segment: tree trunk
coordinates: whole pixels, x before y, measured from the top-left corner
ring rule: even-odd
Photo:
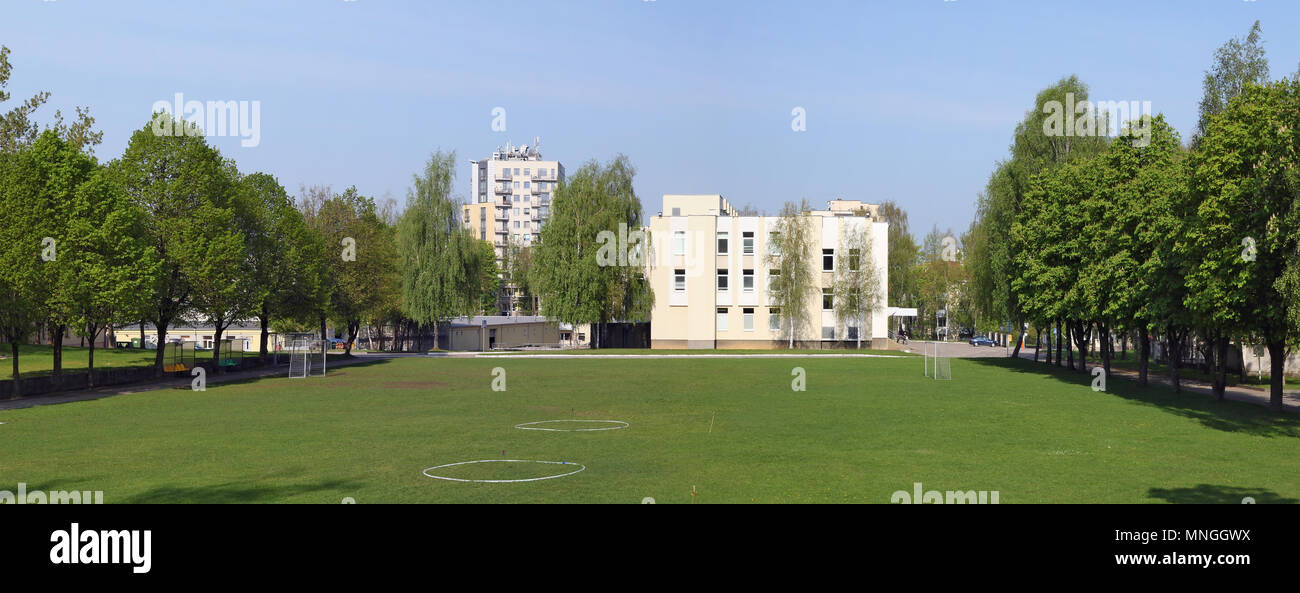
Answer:
[[[327,322],[326,315],[322,314],[320,317],[320,332],[323,356],[327,356],[328,350]]]
[[[62,378],[62,359],[63,337],[66,331],[66,325],[55,325],[52,329],[51,337],[53,352],[53,378],[56,385],[61,384]]]
[[[16,398],[21,396],[21,385],[19,367],[19,345],[17,340],[10,340],[10,345],[12,364],[12,376],[13,384],[12,397]]]
[[[1019,357],[1019,354],[1023,340],[1024,331],[1023,327],[1024,323],[1019,320],[1015,320],[1015,329],[1016,341],[1011,356],[1014,359]]]
[[[221,321],[216,321],[214,327],[213,356],[212,354],[213,370],[213,374],[222,374],[224,368],[221,364],[221,340],[224,328]]]
[[[1041,327],[1036,327],[1036,346],[1034,356],[1034,362],[1038,362],[1039,354],[1042,349],[1042,331]]]
[[[1226,386],[1227,360],[1227,355],[1230,339],[1226,335],[1222,335],[1218,338],[1217,347],[1218,351],[1216,357],[1216,368],[1215,383],[1216,385],[1214,394],[1217,401],[1221,401],[1225,398]]]
[[[92,325],[89,332],[91,336],[88,353],[88,361],[87,384],[88,388],[94,388],[94,365],[95,337],[99,330]]]
[[[1286,351],[1284,341],[1274,339],[1270,336],[1267,343],[1271,363],[1270,386],[1270,397],[1269,410],[1276,412],[1284,412],[1284,370]]]
[[[261,329],[259,351],[259,358],[265,360],[268,356],[269,324],[269,314],[264,304],[259,319]]]
[[[1097,328],[1098,334],[1101,339],[1100,343],[1101,355],[1105,378],[1109,381],[1111,374],[1111,368],[1112,348],[1111,344],[1109,326],[1102,322],[1098,322]]]
[[[1148,327],[1145,324],[1140,327],[1141,333],[1139,337],[1140,341],[1139,381],[1142,386],[1148,386],[1149,359],[1151,350],[1151,346]]]
[[[165,323],[160,319],[156,325],[157,335],[157,343],[155,359],[155,377],[161,377],[164,372],[164,349],[166,337],[166,327],[169,323]]]
[[[1167,331],[1167,340],[1168,344],[1166,349],[1170,367],[1170,379],[1176,392],[1181,392],[1181,386],[1179,374],[1179,368],[1182,356],[1182,341],[1180,337],[1171,326]]]

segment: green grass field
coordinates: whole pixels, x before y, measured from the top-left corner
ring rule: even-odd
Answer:
[[[103,490],[106,502],[269,502],[338,503],[348,496],[357,502],[638,503],[651,496],[659,503],[889,502],[891,494],[921,481],[925,490],[997,490],[1002,503],[1240,502],[1247,495],[1261,503],[1300,502],[1300,421],[1255,406],[1112,381],[1108,394],[1090,390],[1090,376],[1007,359],[952,360],[953,382],[925,380],[920,359],[533,359],[400,358],[337,368],[324,378],[256,380],[208,387],[208,391],[166,390],[0,413],[0,489]],[[462,483],[431,479],[420,473],[431,466],[481,459],[549,460],[585,464],[586,470],[568,477],[524,483]],[[490,463],[444,468],[442,475],[467,479],[520,479],[573,471],[565,466]],[[542,432],[515,429],[515,424],[552,419],[622,420],[627,429],[595,432]],[[805,368],[807,391],[790,390],[794,366]],[[492,391],[493,367],[506,369],[506,391]]]

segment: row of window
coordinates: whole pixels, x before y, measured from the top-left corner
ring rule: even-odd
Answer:
[[[522,202],[527,203],[531,203],[530,197],[537,197],[542,204],[548,203],[550,197],[549,194],[537,194],[536,196],[522,195]],[[513,202],[521,202],[521,194],[513,194]]]
[[[768,309],[768,331],[776,332],[781,330],[782,324],[781,312],[780,308],[772,307]],[[728,331],[730,314],[728,307],[717,307],[716,312],[716,328],[718,332]],[[755,308],[741,308],[742,326],[743,331],[754,331],[755,318]],[[821,339],[830,340],[836,339],[837,328],[833,325],[823,325]],[[846,327],[844,339],[851,340],[858,339],[859,328],[849,323]]]
[[[674,231],[673,242],[674,255],[686,255],[686,231]],[[822,270],[828,272],[835,271],[835,249],[822,249]],[[717,233],[717,255],[729,255],[729,232],[722,231]],[[742,232],[742,255],[754,255],[754,232]],[[849,269],[856,272],[859,268],[861,258],[860,249],[854,248],[849,250]],[[778,242],[778,233],[772,232],[769,238],[769,255],[780,255],[777,248]]]
[[[779,331],[781,327],[781,323],[780,308],[768,308],[768,326],[770,331]],[[744,331],[754,331],[754,320],[755,308],[742,308],[742,327]],[[729,322],[729,309],[725,307],[720,307],[716,309],[717,317],[717,331],[727,331]]]
[[[675,292],[684,293],[686,289],[686,269],[674,269],[673,288]],[[822,311],[834,311],[834,294],[833,287],[823,287],[822,292]],[[717,269],[717,291],[726,292],[730,290],[729,276],[729,269]],[[747,292],[754,292],[754,269],[742,269],[742,291]],[[768,271],[768,293],[775,292],[779,287],[780,271],[773,269]]]
[[[548,176],[552,177],[556,176],[556,168],[539,168],[537,171],[537,177],[544,177]],[[501,170],[502,176],[517,175],[521,175],[521,168],[503,168]],[[522,168],[522,174],[525,176],[532,176],[532,168]]]

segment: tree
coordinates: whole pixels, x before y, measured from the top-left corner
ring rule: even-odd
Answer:
[[[633,188],[635,170],[625,156],[620,155],[604,165],[590,160],[556,188],[549,220],[541,229],[540,240],[531,250],[532,268],[530,283],[541,303],[541,313],[551,319],[574,324],[601,324],[616,320],[640,320],[647,317],[653,303],[653,294],[645,277],[644,264],[631,257],[644,242],[636,232],[641,226],[641,203]],[[608,261],[598,256],[602,249],[608,250],[610,238],[627,237],[632,253]],[[601,326],[593,325],[593,346],[599,347]]]
[[[1215,51],[1214,63],[1203,79],[1203,95],[1199,107],[1199,119],[1193,145],[1199,145],[1200,138],[1208,132],[1210,118],[1226,109],[1231,99],[1243,93],[1248,85],[1265,85],[1269,79],[1269,64],[1263,47],[1260,24],[1257,19],[1245,37],[1231,39]]]
[[[328,309],[320,311],[321,338],[326,340],[326,323],[329,318],[341,323],[346,329],[345,350],[349,355],[362,321],[376,313],[392,298],[397,262],[394,231],[379,218],[373,199],[359,194],[354,186],[321,203],[313,219],[308,219],[321,235],[328,271],[325,275],[330,285]]]
[[[789,348],[793,349],[796,337],[812,321],[807,318],[808,304],[816,289],[817,279],[812,255],[813,241],[811,222],[807,214],[812,208],[804,198],[799,204],[787,201],[773,225],[768,243],[769,250],[765,257],[770,269],[776,271],[776,277],[772,282],[772,294],[768,301],[781,310],[781,330],[786,333]]]
[[[919,249],[909,227],[908,214],[894,200],[886,200],[879,205],[878,213],[882,221],[889,223],[887,239],[888,251],[888,285],[887,303],[901,307],[913,307],[917,297],[916,289],[915,268],[918,262]]]
[[[18,106],[0,115],[0,152],[7,153],[15,152],[21,147],[35,142],[41,132],[41,128],[33,118],[33,113],[46,103],[51,95],[47,90],[34,95]],[[102,133],[94,130],[94,119],[85,107],[76,107],[77,119],[69,126],[64,125],[61,111],[56,111],[54,117],[54,125],[49,127],[61,138],[71,144],[73,150],[93,156],[93,147],[102,141]],[[7,47],[0,46],[0,104],[11,99],[11,94],[5,90],[13,68],[8,59],[10,51]]]
[[[503,272],[497,264],[494,246],[488,241],[481,240],[478,242],[479,248],[480,267],[482,271],[479,292],[480,296],[479,303],[479,313],[485,315],[495,315],[499,312],[498,303],[498,296],[503,286],[501,277]]]
[[[199,240],[206,250],[229,244],[229,239],[217,239],[226,229],[194,223],[195,215],[203,214],[211,225],[225,220],[215,212],[225,205],[234,189],[234,182],[220,153],[206,143],[201,131],[191,123],[175,120],[176,135],[159,135],[155,129],[173,130],[173,121],[168,113],[160,113],[147,125],[133,133],[123,156],[109,165],[113,178],[131,203],[144,211],[148,218],[148,237],[159,271],[144,298],[149,302],[142,317],[156,327],[158,347],[155,358],[155,374],[162,375],[167,328],[190,307],[193,290],[190,273],[206,262],[188,261],[197,251],[189,247]]]
[[[1209,327],[1216,329],[1219,381],[1223,379],[1222,357],[1226,354],[1228,332],[1250,329],[1262,336],[1268,348],[1272,366],[1270,409],[1283,410],[1283,371],[1286,352],[1298,336],[1288,331],[1289,309],[1296,306],[1278,291],[1279,279],[1284,277],[1288,257],[1296,248],[1294,233],[1283,223],[1293,219],[1299,161],[1295,147],[1300,146],[1300,84],[1288,80],[1263,86],[1247,85],[1242,94],[1230,100],[1224,112],[1212,116],[1198,150],[1192,156],[1191,190],[1198,204],[1195,223],[1189,227],[1189,241],[1196,257],[1187,277],[1186,307]]]
[[[873,234],[870,219],[864,224],[846,220],[839,247],[839,253],[843,255],[836,269],[833,289],[836,318],[842,325],[852,323],[856,330],[856,346],[860,349],[862,336],[873,312],[880,308],[884,295],[872,255]]]
[[[214,331],[213,361],[215,372],[221,373],[221,343],[224,332],[234,322],[252,316],[256,311],[262,295],[243,230],[250,225],[246,219],[251,213],[238,211],[233,204],[205,203],[194,210],[181,224],[186,241],[176,243],[174,250],[181,263],[180,269],[188,284],[191,310],[211,323]]]
[[[431,156],[421,174],[414,176],[412,188],[408,190],[407,203],[397,227],[402,312],[418,325],[432,324],[434,329],[434,349],[439,347],[437,328],[439,323],[457,316],[473,314],[479,307],[483,285],[483,266],[481,242],[461,226],[458,203],[451,196],[455,172],[456,154],[438,151]]]
[[[147,302],[142,297],[155,282],[160,263],[148,239],[146,214],[138,207],[130,203],[105,169],[99,169],[90,179],[79,186],[70,204],[66,240],[59,254],[60,268],[59,282],[67,299],[65,318],[71,328],[88,341],[88,386],[94,387],[94,358],[97,336],[110,325],[140,320],[141,307]]]

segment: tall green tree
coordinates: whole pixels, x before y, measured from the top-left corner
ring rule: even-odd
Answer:
[[[1225,110],[1231,99],[1243,93],[1248,85],[1262,85],[1269,81],[1269,64],[1263,44],[1260,23],[1257,19],[1244,38],[1233,38],[1220,47],[1215,52],[1213,65],[1205,74],[1203,81],[1203,96],[1199,105],[1199,116],[1194,144],[1199,144],[1199,138],[1207,133],[1211,117]]]
[[[197,240],[207,247],[230,242],[209,238],[213,235],[225,234],[226,230],[215,226],[224,220],[214,211],[226,207],[236,184],[219,152],[206,143],[201,130],[187,122],[177,122],[184,133],[176,135],[159,135],[154,129],[172,129],[172,116],[161,112],[150,123],[133,133],[122,157],[109,165],[113,177],[131,203],[144,211],[148,217],[149,242],[153,249],[150,253],[158,259],[159,272],[145,297],[149,303],[142,317],[157,329],[156,374],[162,375],[167,331],[171,324],[189,309],[193,293],[190,272],[206,263],[189,260],[198,252],[191,248]],[[205,213],[209,225],[195,225],[195,215]]]
[[[606,241],[602,242],[599,237],[629,237],[629,248],[635,251],[633,233],[641,228],[641,203],[633,188],[635,170],[625,156],[620,155],[603,165],[593,160],[586,163],[559,185],[554,195],[550,217],[541,230],[540,242],[531,249],[532,267],[531,284],[541,303],[541,314],[557,321],[576,324],[592,324],[593,344],[599,347],[602,324],[613,321],[639,321],[647,318],[653,305],[653,294],[646,278],[644,265],[636,265],[625,257],[610,265],[604,265],[598,255]]]
[[[451,194],[455,177],[455,153],[438,151],[432,154],[423,171],[413,177],[412,186],[408,191],[406,208],[398,222],[397,235],[402,312],[420,326],[431,324],[434,330],[434,348],[438,348],[437,327],[442,322],[461,315],[471,315],[478,310],[481,298],[483,266],[481,242],[461,224],[458,204]]]
[[[1186,307],[1207,325],[1215,329],[1220,362],[1226,353],[1228,336],[1232,331],[1252,330],[1265,339],[1273,369],[1269,407],[1276,411],[1283,410],[1283,372],[1286,352],[1299,337],[1288,331],[1289,309],[1296,305],[1277,290],[1291,253],[1295,250],[1294,233],[1283,224],[1292,219],[1300,164],[1300,84],[1288,80],[1263,86],[1248,85],[1242,94],[1231,99],[1223,112],[1210,118],[1208,129],[1192,159],[1191,190],[1199,205],[1188,235],[1198,263],[1188,271]],[[1222,381],[1223,364],[1217,370]]]

